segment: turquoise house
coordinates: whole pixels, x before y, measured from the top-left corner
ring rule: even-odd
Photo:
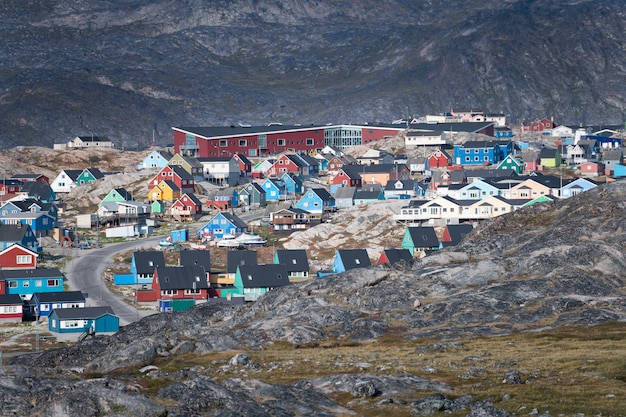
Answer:
[[[114,313],[111,307],[106,306],[102,307],[66,308],[54,309],[49,316],[48,323],[48,327],[49,331],[57,333],[82,333],[86,332],[97,333],[113,333],[119,331],[119,318]]]
[[[262,295],[275,288],[285,286],[290,284],[287,271],[284,265],[278,264],[265,264],[261,265],[239,265],[235,275],[234,286],[238,291],[238,294],[243,295],[245,301],[254,301]]]
[[[402,244],[402,248],[407,249],[415,257],[423,257],[429,252],[437,250],[440,248],[440,242],[433,227],[427,226],[422,227],[407,227],[404,234]]]
[[[100,170],[96,168],[86,168],[79,174],[76,180],[77,185],[87,184],[98,180],[104,178],[104,174]]]
[[[521,158],[515,157],[511,154],[509,154],[498,164],[497,169],[502,170],[514,170],[517,174],[521,174],[524,169],[524,163]]]

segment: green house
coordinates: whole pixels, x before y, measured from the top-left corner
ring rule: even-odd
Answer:
[[[98,180],[104,178],[104,174],[100,170],[96,168],[85,168],[81,173],[76,180],[77,185],[87,184]]]
[[[514,170],[517,174],[521,174],[524,169],[524,162],[520,159],[510,154],[505,157],[505,159],[500,162],[497,167],[498,170]]]
[[[133,197],[128,191],[123,188],[114,188],[105,196],[99,204],[99,208],[103,203],[110,202],[118,202],[133,201]]]
[[[154,200],[151,204],[151,213],[156,214],[163,214],[165,211],[165,205],[162,201]]]
[[[545,148],[541,150],[539,155],[540,165],[544,167],[557,167],[561,166],[562,162],[561,154],[558,149],[552,148]]]
[[[438,250],[440,246],[439,240],[433,227],[427,226],[422,227],[407,227],[404,234],[401,248],[408,249],[412,256],[417,257],[421,257],[425,256],[427,252]]]
[[[284,265],[276,264],[263,264],[261,265],[240,265],[235,275],[234,287],[238,290],[238,294],[243,296],[246,301],[254,301],[262,295],[275,288],[289,285],[288,273]]]

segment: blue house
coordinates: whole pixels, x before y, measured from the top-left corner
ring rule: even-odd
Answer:
[[[577,178],[577,179],[570,181],[561,188],[561,198],[569,198],[574,196],[580,193],[591,189],[597,187],[597,183],[591,180],[584,178]]]
[[[494,130],[494,137],[497,138],[512,138],[513,136],[513,132],[510,128],[506,127],[495,127]]]
[[[365,268],[371,266],[371,261],[366,249],[341,249],[336,251],[336,253],[332,268],[333,273],[339,273],[358,268]]]
[[[223,238],[225,234],[238,235],[245,232],[248,230],[246,222],[233,214],[226,212],[220,212],[211,219],[211,220],[198,230],[197,235],[199,239],[208,236],[212,236],[216,238]]]
[[[614,177],[617,178],[622,177],[626,177],[626,165],[616,163],[615,165],[614,163]]]
[[[35,268],[32,269],[0,270],[0,280],[5,281],[5,294],[19,294],[22,299],[26,300],[30,300],[35,292],[62,292],[64,289],[64,277],[58,268]]]
[[[41,237],[50,236],[52,231],[56,225],[55,219],[46,213],[40,212],[19,212],[21,213],[10,214],[0,217],[0,222],[4,225],[14,225],[18,223],[29,227],[32,233],[37,237]]]
[[[164,168],[173,157],[173,154],[167,151],[163,150],[154,150],[148,154],[137,167],[138,170],[156,168],[160,169]]]
[[[14,224],[6,224],[0,223],[0,249],[4,249],[16,243],[36,252],[40,252],[41,248],[37,239],[37,238],[28,225],[23,225],[22,223]]]
[[[265,192],[266,197],[266,201],[278,201],[284,199],[286,191],[285,190],[285,184],[283,181],[272,178],[268,178],[260,185]]]
[[[354,205],[362,205],[367,204],[372,202],[385,200],[385,196],[382,188],[375,190],[365,190],[361,189],[356,191],[354,197]]]
[[[496,164],[503,160],[508,155],[512,153],[514,149],[512,141],[468,141],[463,144],[454,146],[454,163],[458,165],[487,165]]]
[[[131,261],[130,272],[133,277],[133,284],[152,284],[154,272],[156,267],[165,266],[165,260],[163,252],[159,251],[137,251],[133,253]]]
[[[235,208],[239,206],[239,191],[234,187],[227,187],[217,191],[213,197],[214,201],[227,203],[229,207],[233,207]]]
[[[116,333],[119,329],[119,318],[114,313],[111,307],[107,306],[101,307],[67,308],[54,309],[49,316],[48,325],[49,331],[57,333],[81,333],[85,332],[100,333]]]
[[[281,177],[281,180],[284,185],[284,189],[287,196],[292,196],[301,195],[303,191],[303,182],[301,178],[297,175],[293,173],[287,172]]]
[[[61,292],[38,292],[33,294],[30,304],[34,307],[35,311],[33,313],[40,317],[48,317],[54,309],[65,308],[82,308],[86,306],[86,300],[84,294],[80,291],[63,291]]]
[[[26,195],[30,199],[38,200],[44,203],[53,203],[56,199],[56,195],[48,183],[44,181],[39,180],[37,181],[27,181],[23,184],[19,194]]]
[[[296,204],[296,208],[302,209],[314,214],[320,214],[324,212],[336,210],[334,197],[324,188],[314,188],[307,191]]]
[[[491,196],[495,196],[500,195],[500,189],[492,183],[485,180],[480,179],[468,184],[458,184],[458,189],[449,193],[450,196],[458,200],[481,200]],[[457,188],[451,185],[450,190]]]

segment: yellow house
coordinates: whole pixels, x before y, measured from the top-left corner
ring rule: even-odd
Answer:
[[[502,190],[503,195],[507,198],[512,199],[534,199],[541,196],[551,194],[551,189],[547,186],[537,182],[530,178],[510,188],[510,190]],[[508,191],[508,195],[506,195]]]
[[[463,217],[475,219],[487,219],[499,216],[513,211],[513,206],[503,198],[499,196],[491,196],[485,199],[476,201],[475,203],[468,207]]]
[[[161,180],[160,183],[151,189],[148,195],[148,199],[151,201],[174,201],[181,197],[181,190],[173,181],[169,180]]]

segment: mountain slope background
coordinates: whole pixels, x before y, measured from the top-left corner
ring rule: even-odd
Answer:
[[[625,4],[617,0],[559,0],[547,2],[529,0],[445,2],[396,0],[351,2],[329,1],[199,1],[129,0],[125,2],[9,0],[0,3],[1,60],[0,65],[0,146],[61,143],[80,135],[107,136],[126,149],[148,146],[154,136],[157,145],[171,142],[171,125],[226,125],[245,120],[251,123],[363,123],[469,107],[510,114],[513,122],[552,116],[561,123],[622,123],[626,87]]]

